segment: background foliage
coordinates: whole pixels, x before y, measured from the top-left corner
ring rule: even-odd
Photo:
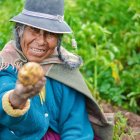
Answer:
[[[82,0],[65,0],[66,5],[65,8],[65,19],[72,28],[76,39],[78,44],[78,48],[76,52],[83,57],[84,64],[81,70],[90,89],[95,97],[99,100],[104,99],[114,104],[134,112],[140,113],[140,48],[140,0],[123,0],[125,1],[117,0],[90,0],[86,1]],[[1,50],[5,43],[11,38],[12,30],[12,24],[8,22],[8,20],[22,10],[23,0],[0,0],[0,40],[0,44]],[[64,37],[63,44],[69,49],[74,52],[71,47],[71,41],[72,35],[68,35]]]

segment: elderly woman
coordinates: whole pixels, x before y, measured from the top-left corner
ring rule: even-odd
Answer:
[[[111,140],[112,126],[109,124],[90,93],[78,70],[81,63],[81,58],[69,52],[61,46],[62,35],[66,33],[71,33],[71,29],[66,23],[63,18],[63,0],[27,0],[24,8],[21,14],[18,15],[11,19],[11,21],[15,22],[15,41],[8,42],[0,53],[1,61],[0,82],[1,80],[0,97],[0,139],[3,140],[76,140],[91,140],[96,139],[107,140]],[[21,67],[28,62],[35,62],[40,64],[43,68],[45,72],[45,76],[37,82],[34,86],[30,85],[23,85],[18,79],[18,72]],[[43,93],[43,103],[39,96]],[[99,135],[96,138],[95,135]]]

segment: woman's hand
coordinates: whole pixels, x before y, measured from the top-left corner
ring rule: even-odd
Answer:
[[[39,94],[39,93],[45,84],[46,79],[44,76],[42,79],[38,81],[35,85],[29,85],[25,86],[18,81],[17,81],[15,89],[13,92],[13,93],[10,94],[9,100],[11,104],[14,108],[17,108],[22,109],[29,98],[31,98]]]

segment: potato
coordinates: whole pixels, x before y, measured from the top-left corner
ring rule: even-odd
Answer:
[[[18,78],[21,83],[25,86],[30,85],[35,85],[42,77],[43,79],[44,74],[44,70],[43,69],[38,63],[33,62],[29,62],[27,63],[21,67],[18,73]]]

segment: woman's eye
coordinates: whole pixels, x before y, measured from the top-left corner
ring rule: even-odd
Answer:
[[[56,37],[55,36],[55,34],[53,33],[47,32],[46,34],[48,38]]]
[[[40,33],[40,29],[39,29],[32,27],[31,28],[32,32],[36,33]]]
[[[52,36],[53,34],[49,32],[48,31],[47,36]]]

